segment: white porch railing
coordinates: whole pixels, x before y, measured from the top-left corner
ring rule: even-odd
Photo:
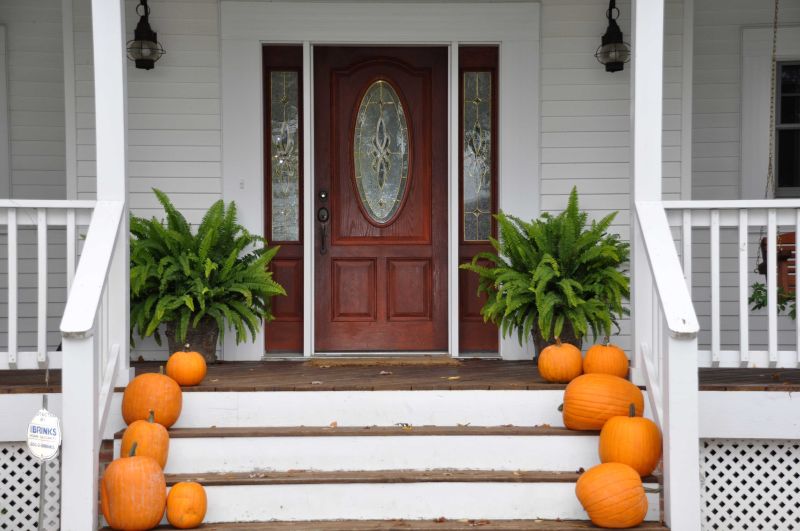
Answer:
[[[690,295],[684,280],[680,262],[672,239],[665,211],[659,201],[636,201],[636,212],[641,240],[645,249],[649,268],[643,271],[635,270],[636,275],[634,289],[650,286],[652,308],[635,310],[634,317],[638,345],[636,365],[641,372],[646,384],[651,408],[663,432],[664,448],[664,477],[665,519],[672,529],[699,530],[701,520],[699,464],[699,398],[697,360],[697,335],[699,327]]]
[[[707,323],[700,338],[699,362],[701,366],[742,367],[800,367],[800,326],[778,313],[777,235],[785,230],[800,234],[800,200],[699,201],[663,201],[673,233],[681,248],[683,272],[702,322]],[[753,282],[766,283],[768,300],[765,311],[753,312],[748,302]],[[766,278],[753,272],[762,235],[767,238],[766,264],[767,268]],[[796,304],[800,291],[796,290],[794,294]]]
[[[48,319],[60,318],[62,312],[57,302],[65,300],[74,278],[80,238],[85,232],[95,205],[95,201],[60,201],[0,200],[0,238],[5,237],[5,246],[7,270],[5,276],[7,323],[5,342],[0,348],[0,369],[61,368],[61,353],[56,350],[58,343],[55,324],[48,327]],[[32,323],[36,325],[34,330],[26,329],[20,330],[20,324],[28,325]]]
[[[117,263],[128,260],[125,246],[117,241],[127,237],[124,201],[98,201],[96,205],[61,323],[63,343],[62,396],[63,425],[62,510],[62,530],[97,529],[98,451],[115,383],[125,384],[129,364],[125,347],[129,339],[126,323],[128,287],[124,279],[115,279],[109,275]]]

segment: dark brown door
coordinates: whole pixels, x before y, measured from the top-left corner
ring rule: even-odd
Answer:
[[[316,47],[314,54],[315,112],[315,334],[317,351],[443,351],[447,349],[447,59],[445,48],[420,48]]]

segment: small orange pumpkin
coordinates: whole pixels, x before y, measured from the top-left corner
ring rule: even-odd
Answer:
[[[544,348],[540,354],[538,360],[538,370],[543,379],[550,382],[565,383],[569,382],[578,376],[582,373],[582,358],[581,351],[573,345],[568,343],[562,343],[559,338],[556,338],[556,343]]]
[[[174,424],[180,415],[182,407],[182,393],[180,387],[172,378],[160,373],[146,373],[138,376],[129,383],[124,392],[122,403],[122,414],[125,421],[129,425],[134,421],[148,419],[150,410],[155,412],[155,422],[168,428]]]
[[[637,386],[622,378],[606,374],[585,374],[574,379],[566,388],[564,396],[563,413],[564,424],[567,428],[575,430],[600,430],[608,419],[617,416],[627,415],[630,404],[634,404],[636,416],[642,416],[644,409],[644,401],[642,392]]]
[[[137,443],[133,443],[128,457],[123,457],[112,462],[106,470],[100,485],[101,507],[103,515],[111,528],[116,530],[137,531],[149,530],[158,525],[164,514],[167,496],[165,477],[156,460],[150,457],[135,455]]]
[[[609,374],[623,378],[627,378],[629,367],[629,361],[624,351],[619,347],[608,342],[607,337],[605,343],[596,345],[589,348],[583,361],[583,370],[584,374],[597,373]]]
[[[636,470],[639,475],[644,476],[651,474],[657,466],[662,454],[662,438],[658,427],[654,422],[646,418],[635,416],[634,405],[631,403],[628,417],[620,416],[609,419],[602,428],[599,441],[599,455],[602,463],[615,462],[624,463]]]
[[[648,502],[640,476],[630,466],[620,463],[608,463],[595,466],[581,475],[576,484],[576,494],[580,502],[586,511],[593,524],[600,527],[617,529],[634,527],[643,522],[648,510]]]
[[[160,424],[154,422],[154,413],[151,409],[148,420],[138,420],[131,423],[125,431],[122,437],[120,455],[128,455],[135,441],[138,442],[137,451],[137,455],[151,457],[157,461],[162,469],[164,468],[167,460],[169,447],[169,437],[166,428]]]
[[[207,367],[205,359],[200,353],[189,350],[190,345],[186,343],[184,351],[178,351],[172,354],[166,364],[166,374],[177,382],[180,386],[194,386],[199,384],[205,378],[207,371]]]
[[[170,490],[167,499],[167,519],[172,526],[179,529],[190,529],[198,527],[202,522],[205,516],[207,507],[207,497],[204,488],[198,482],[178,482]]]

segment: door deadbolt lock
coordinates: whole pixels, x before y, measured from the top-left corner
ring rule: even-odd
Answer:
[[[329,219],[329,212],[327,208],[326,207],[322,207],[318,210],[317,217],[319,222],[324,223],[328,221]]]

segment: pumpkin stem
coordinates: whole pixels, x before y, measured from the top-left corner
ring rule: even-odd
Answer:
[[[560,347],[562,344],[560,337],[556,336],[555,339],[556,345]]]
[[[632,402],[629,406],[629,417],[635,417],[636,415],[635,405]]]
[[[184,352],[189,352],[190,346],[189,342],[184,345]]]
[[[160,366],[159,367],[159,374],[163,375],[164,373],[164,366],[162,365]]]
[[[609,345],[610,341],[610,340],[609,336],[604,336],[603,344],[607,347]]]
[[[148,422],[150,423],[154,423],[154,410],[152,409],[149,410]]]
[[[133,443],[129,452],[129,457],[134,457],[138,444],[138,442],[133,442]]]
[[[557,409],[559,412],[563,412],[564,406],[563,402],[562,404],[559,405]]]

